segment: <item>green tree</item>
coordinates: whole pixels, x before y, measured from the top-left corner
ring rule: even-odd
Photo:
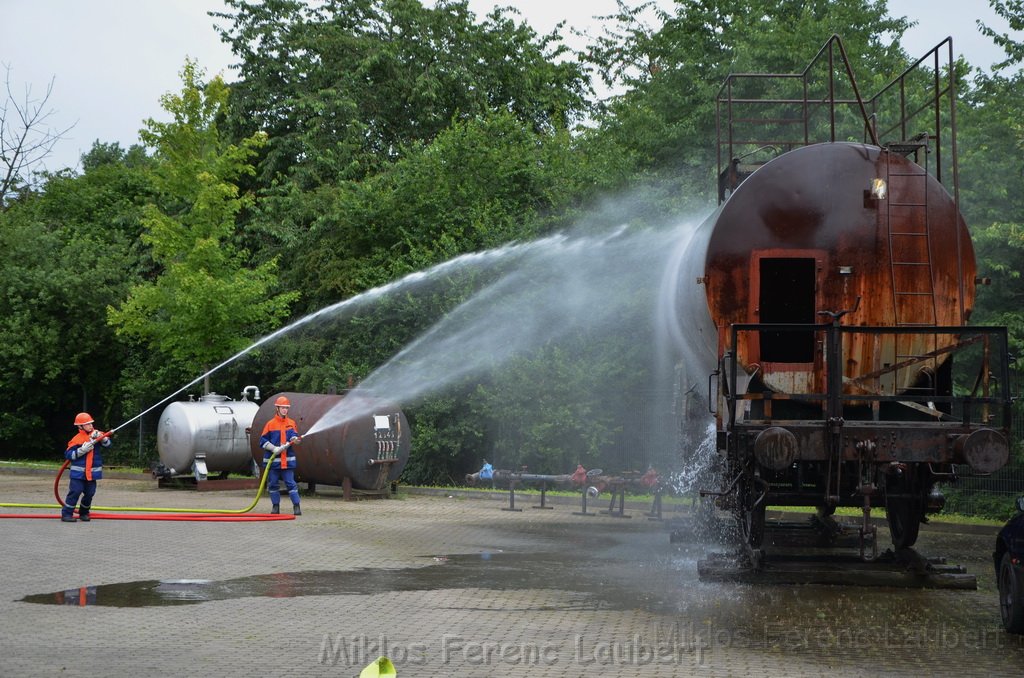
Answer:
[[[463,253],[493,248],[514,240],[528,240],[564,222],[566,209],[574,205],[586,181],[585,156],[574,149],[568,133],[536,132],[510,114],[498,113],[455,124],[430,143],[415,145],[401,158],[373,177],[360,182],[347,182],[317,191],[314,222],[296,258],[312,298],[322,305],[442,262]]]
[[[961,206],[968,224],[972,226],[980,273],[992,281],[992,285],[979,288],[977,310],[973,320],[978,323],[1004,325],[1009,328],[1013,354],[1020,356],[1024,350],[1024,278],[1020,275],[1024,267],[1024,145],[1024,110],[1019,93],[1024,85],[1024,74],[1019,67],[1024,61],[1024,44],[983,25],[981,30],[1006,51],[1007,57],[992,74],[978,74],[965,99],[959,124],[961,143]],[[1024,27],[1024,3],[992,1],[992,6],[1016,31]]]
[[[296,293],[272,293],[277,283],[277,261],[271,260],[250,267],[247,252],[233,245],[238,212],[252,203],[252,196],[240,195],[236,179],[255,170],[248,161],[266,141],[264,133],[256,133],[238,145],[222,143],[217,122],[227,103],[229,90],[219,75],[204,85],[195,62],[187,61],[182,73],[183,92],[162,97],[163,108],[173,117],[170,122],[147,121],[141,136],[144,143],[155,151],[154,181],[161,194],[159,203],[146,204],[143,214],[143,242],[151,247],[152,258],[160,269],[156,278],[135,285],[122,305],[108,307],[109,322],[117,328],[118,335],[143,342],[186,371],[207,370],[216,362],[248,346],[253,338],[276,326],[285,316]]]
[[[7,314],[0,328],[0,359],[9,367],[8,378],[0,380],[0,396],[8,405],[0,416],[0,433],[20,442],[8,452],[27,454],[55,450],[67,440],[70,422],[76,411],[87,409],[106,425],[123,415],[122,376],[128,353],[107,324],[103,308],[124,298],[131,281],[146,272],[148,259],[139,244],[141,204],[155,195],[144,166],[128,167],[120,150],[109,147],[83,155],[84,172],[78,176],[66,171],[45,176],[38,191],[25,194],[0,215],[0,244],[8,254],[0,261],[0,296]]]
[[[696,0],[677,4],[674,13],[658,12],[663,25],[653,30],[639,19],[642,8],[631,9],[620,1],[618,13],[608,18],[612,26],[589,49],[588,61],[608,86],[626,90],[609,100],[592,143],[598,148],[609,146],[604,152],[631,161],[631,171],[642,181],[655,186],[644,199],[662,203],[665,210],[688,210],[713,201],[715,156],[715,103],[719,88],[730,73],[796,73],[804,69],[826,41],[835,33],[840,33],[863,93],[869,93],[903,69],[907,62],[898,41],[909,22],[887,16],[885,3],[866,0]]]
[[[1024,41],[1016,40],[1008,33],[999,33],[991,27],[979,22],[981,33],[991,38],[996,45],[1004,49],[1007,56],[1005,60],[995,65],[996,71],[1024,64]],[[1010,29],[1018,34],[1024,30],[1024,0],[989,0],[989,4],[996,14],[1007,22]]]
[[[247,136],[259,130],[269,134],[253,186],[262,192],[258,212],[246,223],[246,242],[253,250],[288,256],[310,248],[308,230],[325,228],[324,211],[333,209],[348,186],[390,171],[392,164],[428,145],[451,125],[506,113],[537,134],[556,134],[567,130],[572,121],[586,115],[586,76],[576,62],[565,58],[559,35],[538,36],[528,25],[499,10],[479,23],[464,0],[439,2],[428,8],[416,0],[333,0],[313,5],[285,0],[258,3],[229,0],[233,12],[215,15],[231,22],[221,33],[241,61],[238,81],[232,85],[231,111],[226,121],[235,136]],[[347,267],[348,250],[331,260],[329,268]],[[338,300],[306,299],[306,309]],[[287,285],[300,286],[285,275]]]
[[[505,10],[497,10],[478,25],[465,0],[443,0],[428,8],[417,0],[328,0],[315,4],[278,0],[256,3],[245,0],[227,0],[234,12],[213,14],[232,23],[220,32],[241,60],[239,80],[234,86],[231,120],[245,135],[263,129],[272,140],[261,168],[265,183],[280,175],[293,176],[304,189],[338,179],[356,179],[367,176],[398,157],[410,143],[430,140],[455,121],[503,109],[538,130],[562,128],[586,112],[586,78],[577,64],[560,58],[566,51],[556,33],[540,38],[525,22],[515,22]]]

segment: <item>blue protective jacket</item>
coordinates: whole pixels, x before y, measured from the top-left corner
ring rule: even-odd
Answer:
[[[272,452],[263,447],[268,443],[274,446],[279,446],[299,436],[296,424],[291,418],[275,416],[265,424],[259,443],[261,448],[265,449],[264,458],[264,466],[269,461]],[[293,449],[289,447],[274,459],[271,465],[273,468],[294,469],[296,465],[296,458]]]
[[[65,458],[71,460],[70,469],[70,478],[81,480],[98,480],[102,478],[102,459],[101,448],[111,446],[110,438],[104,438],[88,452],[82,450],[82,446],[91,440],[90,434],[80,430],[68,443],[65,453]]]

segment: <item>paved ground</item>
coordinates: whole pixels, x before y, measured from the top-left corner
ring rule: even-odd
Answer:
[[[919,549],[946,555],[978,575],[978,591],[923,590],[842,586],[758,586],[699,582],[695,563],[705,550],[698,542],[670,544],[665,526],[633,510],[631,519],[574,515],[575,504],[536,511],[521,497],[522,512],[502,511],[508,500],[420,495],[347,503],[335,494],[303,498],[304,515],[294,521],[260,523],[115,521],[63,524],[55,520],[0,519],[3,571],[0,581],[0,676],[353,675],[383,652],[396,662],[400,676],[734,676],[1023,675],[1024,643],[1000,630],[990,558],[994,531],[961,533],[925,529]],[[199,492],[157,489],[150,480],[103,480],[97,505],[242,508],[251,498],[246,492]],[[0,474],[0,502],[52,503],[51,477]]]

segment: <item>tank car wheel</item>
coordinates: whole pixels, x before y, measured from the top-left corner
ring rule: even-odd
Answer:
[[[1009,553],[1004,553],[1000,562],[998,581],[1000,615],[1004,627],[1009,633],[1024,634],[1024,580],[1024,576],[1014,568]]]
[[[893,545],[898,549],[910,548],[917,542],[924,507],[921,501],[917,499],[897,498],[886,497],[886,504],[887,520]]]

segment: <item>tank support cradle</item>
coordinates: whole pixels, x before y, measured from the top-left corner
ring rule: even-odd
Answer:
[[[208,471],[206,463],[206,457],[205,453],[197,453],[193,461],[193,474],[197,482],[206,481],[208,476]]]

